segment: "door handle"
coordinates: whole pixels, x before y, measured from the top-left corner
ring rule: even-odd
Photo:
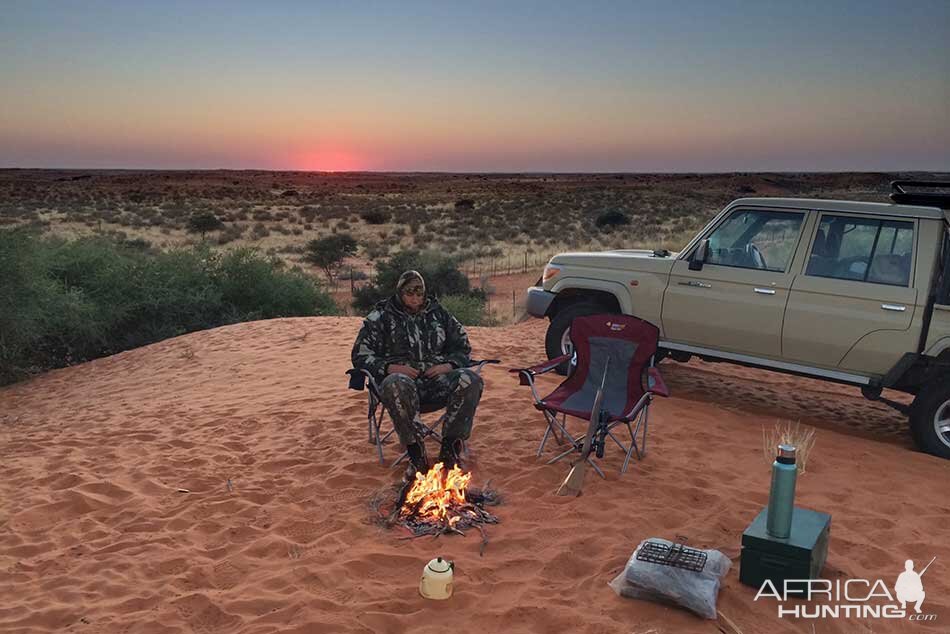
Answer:
[[[768,295],[775,295],[777,292],[773,289],[754,287],[754,292],[756,293]]]
[[[678,284],[686,286],[704,288],[710,288],[711,286],[710,284],[698,281],[694,281],[690,280],[692,281],[681,282]]]
[[[902,305],[888,304],[882,304],[881,307],[882,309],[891,311],[902,312],[906,311],[906,306]]]

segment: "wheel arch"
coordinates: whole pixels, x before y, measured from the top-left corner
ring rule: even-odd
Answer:
[[[582,302],[592,302],[602,305],[608,311],[626,314],[632,314],[632,303],[626,289],[618,283],[600,280],[580,278],[566,278],[561,280],[550,290],[558,295],[547,310],[547,316],[552,317],[564,308],[570,305]]]

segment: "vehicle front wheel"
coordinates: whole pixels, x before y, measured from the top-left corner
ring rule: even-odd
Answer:
[[[915,442],[920,450],[945,459],[950,459],[950,377],[941,377],[930,382],[919,392],[912,405],[910,417],[911,432]]]
[[[570,326],[575,317],[598,314],[613,313],[609,310],[598,304],[590,302],[582,302],[570,305],[557,312],[551,320],[546,334],[545,343],[547,358],[551,359],[573,351],[570,339]],[[557,367],[556,371],[562,375],[566,375],[568,370],[569,362],[564,362]]]

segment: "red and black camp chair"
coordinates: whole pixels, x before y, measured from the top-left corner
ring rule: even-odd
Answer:
[[[380,464],[385,464],[383,446],[395,432],[394,427],[384,434],[380,432],[386,416],[386,411],[382,404],[378,385],[371,373],[365,370],[353,368],[345,373],[350,376],[348,388],[359,391],[368,389],[368,406],[367,410],[369,437],[368,443],[375,444]],[[423,438],[434,437],[437,441],[441,441],[441,435],[438,430],[443,422],[445,413],[428,426],[418,416],[414,422]],[[499,364],[499,359],[473,361],[468,367],[480,374],[484,366],[488,364]],[[433,406],[421,405],[420,414],[430,413],[440,410],[442,406]],[[394,467],[407,458],[408,453],[404,451],[390,466]],[[468,449],[463,442],[463,451],[466,456]]]
[[[558,444],[568,443],[571,447],[549,460],[549,464],[580,450],[584,437],[574,438],[567,429],[567,417],[571,416],[591,421],[593,402],[609,358],[602,408],[607,412],[607,423],[601,430],[596,456],[601,457],[608,437],[625,452],[621,473],[625,473],[634,453],[639,461],[645,456],[649,409],[653,396],[668,396],[669,392],[654,362],[659,336],[658,327],[633,316],[604,314],[574,318],[570,330],[573,352],[531,367],[510,370],[519,374],[521,384],[529,386],[535,401],[535,408],[542,412],[547,424],[536,455],[540,457],[549,438],[554,437]],[[549,372],[570,358],[570,374],[554,391],[544,398],[539,397],[533,377]],[[619,426],[626,426],[630,436],[630,445],[623,443],[615,432]],[[604,476],[597,464],[590,462],[599,475]]]

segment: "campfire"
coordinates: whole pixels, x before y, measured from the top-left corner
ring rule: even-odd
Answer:
[[[483,506],[499,504],[498,497],[492,490],[468,487],[473,475],[455,467],[446,473],[442,463],[436,463],[426,474],[417,473],[414,480],[405,484],[399,492],[390,516],[390,525],[401,525],[407,528],[414,537],[452,533],[464,535],[466,530],[476,528],[481,532],[484,546],[488,541],[481,525],[498,523],[498,519],[486,510]]]

